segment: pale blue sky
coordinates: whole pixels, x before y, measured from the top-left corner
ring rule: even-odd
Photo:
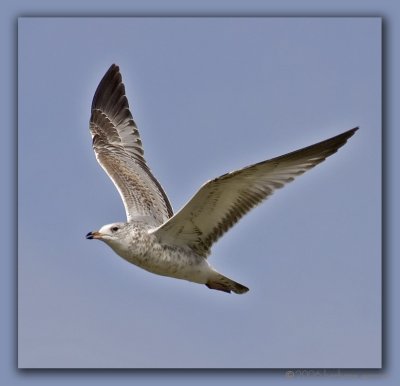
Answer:
[[[220,18],[30,19],[19,20],[19,367],[36,367],[380,367],[381,291],[380,197],[381,145],[381,23],[379,18]],[[339,153],[283,189],[241,221],[215,245],[210,261],[220,271],[251,288],[248,294],[239,296],[211,291],[204,286],[152,275],[121,260],[105,244],[84,240],[84,234],[104,224],[124,219],[124,210],[117,191],[94,159],[88,127],[91,99],[101,77],[113,61],[120,65],[131,108],[141,134],[147,160],[177,211],[206,180],[233,169],[276,156],[319,141],[359,125],[361,129]]]

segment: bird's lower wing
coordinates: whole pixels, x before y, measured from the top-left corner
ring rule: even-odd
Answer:
[[[310,146],[273,159],[261,162],[221,176],[204,184],[185,206],[165,223],[153,231],[160,241],[180,246],[188,246],[204,257],[208,256],[211,245],[254,207],[271,195],[274,191],[323,161],[345,144],[358,128],[355,128],[337,136]]]

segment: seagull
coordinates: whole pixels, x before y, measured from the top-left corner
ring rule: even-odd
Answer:
[[[159,182],[153,175],[144,157],[144,152],[138,129],[130,111],[121,74],[118,66],[113,63],[100,82],[95,93],[91,107],[90,130],[92,137],[92,145],[98,162],[115,185],[122,199],[126,213],[127,221],[104,225],[98,231],[88,232],[86,239],[97,239],[106,243],[117,254],[130,263],[155,274],[184,280],[205,285],[210,289],[239,294],[246,293],[249,289],[245,286],[223,275],[211,266],[207,259],[215,242],[253,208],[269,197],[275,191],[335,153],[359,129],[357,127],[331,138],[304,148],[224,174],[203,184],[194,196],[188,201],[184,207],[174,214],[167,196]]]

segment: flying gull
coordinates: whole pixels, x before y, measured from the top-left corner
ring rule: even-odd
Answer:
[[[342,147],[358,128],[354,128],[334,137],[299,150],[228,173],[206,182],[181,210],[174,214],[170,203],[166,194],[146,163],[139,133],[130,111],[119,67],[113,64],[102,79],[95,93],[91,108],[90,129],[93,141],[93,147],[97,160],[116,186],[124,203],[127,221],[105,225],[98,231],[90,232],[86,235],[86,239],[99,239],[111,247],[116,253],[129,262],[155,274],[181,279],[205,285],[211,289],[240,294],[247,292],[247,287],[217,272],[207,261],[212,245],[247,213],[254,207],[270,196],[274,191],[323,161]]]

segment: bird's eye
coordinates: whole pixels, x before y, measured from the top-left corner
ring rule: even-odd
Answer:
[[[116,226],[115,226],[111,228],[111,231],[114,232],[118,231],[119,228]]]

